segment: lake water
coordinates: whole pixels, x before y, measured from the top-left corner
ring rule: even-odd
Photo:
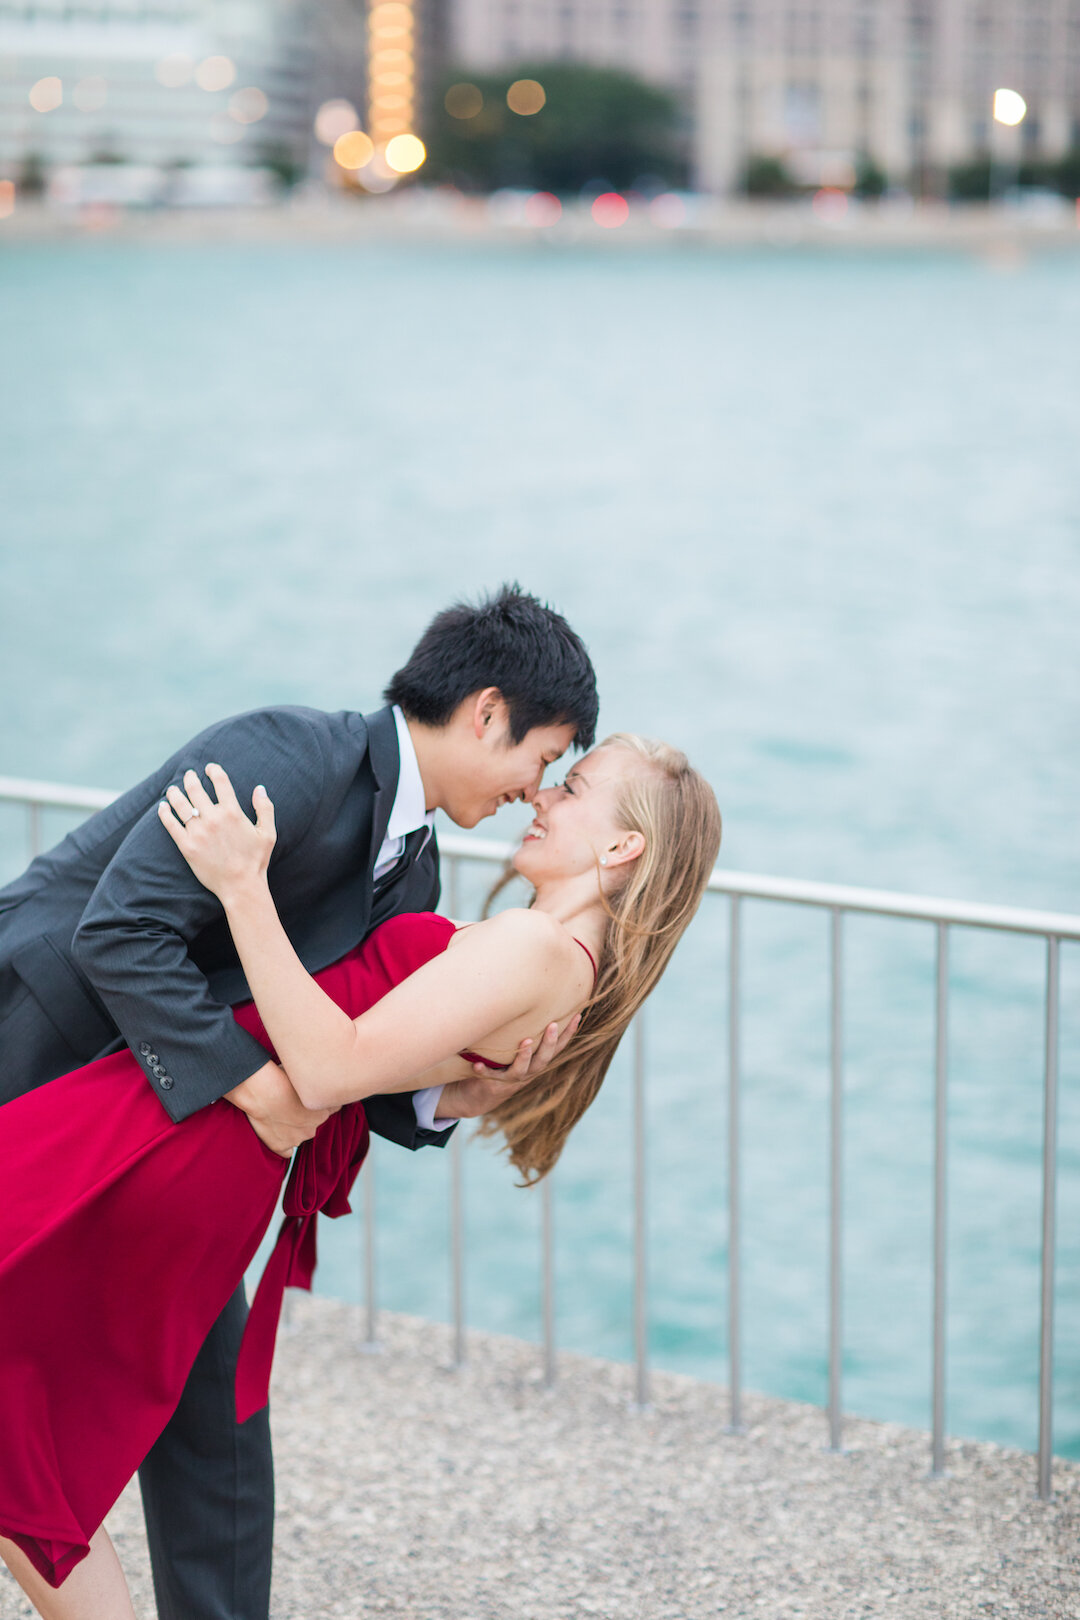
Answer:
[[[734,868],[1080,912],[1080,517],[1080,261],[1068,255],[1004,267],[963,257],[339,246],[142,246],[103,239],[68,245],[10,245],[0,258],[2,541],[0,575],[0,772],[121,788],[210,719],[267,702],[370,708],[432,610],[511,576],[560,605],[589,642],[603,684],[602,726],[654,732],[684,745],[715,783],[726,818],[723,863]],[[1037,943],[958,934],[952,947],[949,1430],[1032,1448],[1036,1434],[1043,951]],[[929,1425],[933,930],[856,920],[847,934],[846,1403],[851,1411]],[[745,974],[745,1377],[749,1386],[821,1402],[826,1389],[827,933],[822,917],[748,906]],[[722,1379],[725,1366],[725,902],[713,897],[654,1001],[649,1067],[652,1347],[657,1365]],[[560,1344],[625,1357],[631,1352],[631,1093],[624,1063],[566,1151],[555,1185]],[[533,1338],[539,1333],[538,1205],[487,1146],[467,1151],[469,1321]],[[382,1303],[435,1316],[448,1313],[447,1158],[379,1146]],[[1064,950],[1056,1449],[1080,1457],[1080,951]],[[359,1298],[358,1224],[323,1223],[321,1288]],[[20,817],[0,815],[4,875],[24,860]]]

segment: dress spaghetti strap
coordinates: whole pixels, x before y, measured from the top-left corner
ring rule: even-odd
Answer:
[[[596,980],[598,976],[598,964],[591,952],[585,944],[574,936],[576,942],[583,950],[589,959],[593,969],[594,981],[594,989]]]

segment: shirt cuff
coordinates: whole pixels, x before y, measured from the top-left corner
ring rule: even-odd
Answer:
[[[443,1091],[443,1086],[436,1086],[413,1092],[414,1110],[418,1126],[431,1131],[442,1132],[459,1122],[452,1118],[436,1120],[435,1113]]]

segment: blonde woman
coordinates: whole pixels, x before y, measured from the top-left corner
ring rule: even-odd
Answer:
[[[316,1212],[341,1213],[367,1146],[363,1098],[469,1079],[475,1063],[508,1068],[523,1041],[584,1014],[570,1046],[539,1077],[509,1094],[482,1122],[485,1134],[500,1133],[525,1184],[550,1172],[571,1129],[597,1093],[624,1030],[662,972],[699,903],[720,844],[720,816],[712,791],[677,749],[617,733],[572,768],[561,785],[536,792],[535,816],[511,864],[534,887],[534,903],[465,927],[430,912],[393,917],[339,963],[313,978],[305,971],[282,928],[266,879],[275,840],[273,805],[257,788],[250,822],[221,767],[207,766],[213,797],[192,771],[161,807],[161,819],[199,880],[220,899],[255,1003],[236,1017],[276,1054],[304,1106],[331,1111],[315,1137],[297,1151],[285,1198],[286,1220],[252,1308],[236,1374],[238,1419],[264,1405],[276,1322],[284,1284],[311,1282]],[[4,1109],[4,1155],[16,1174],[0,1222],[0,1424],[7,1452],[0,1473],[0,1552],[45,1620],[133,1620],[127,1587],[101,1521],[168,1417],[207,1329],[250,1261],[272,1214],[288,1162],[264,1146],[228,1102],[216,1103],[174,1126],[163,1120],[131,1055],[122,1053],[52,1082],[48,1110],[34,1091]],[[154,1241],[156,1203],[179,1191],[185,1207],[166,1244]],[[57,1111],[55,1087],[71,1088],[70,1107]],[[78,1380],[65,1351],[79,1344]]]

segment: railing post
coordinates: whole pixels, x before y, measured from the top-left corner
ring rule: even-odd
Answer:
[[[543,1178],[541,1185],[541,1223],[542,1315],[544,1354],[544,1383],[546,1388],[553,1388],[557,1378],[555,1322],[554,1253],[553,1171]]]
[[[841,1451],[842,1403],[841,1385],[842,1363],[842,1328],[843,1090],[842,914],[839,908],[831,908],[831,1007],[830,1030],[831,1069],[830,1121],[830,1238],[829,1261],[829,1450]]]
[[[644,1011],[640,1010],[633,1023],[634,1119],[634,1208],[635,1264],[634,1314],[636,1375],[635,1382],[636,1406],[644,1409],[649,1403],[648,1352],[646,1173],[645,1060]]]
[[[932,1411],[932,1477],[944,1476],[946,1347],[947,1167],[948,971],[949,932],[947,924],[936,924],[935,1091],[933,1246]]]
[[[740,1009],[741,933],[741,900],[738,895],[731,896],[729,961],[728,1197],[729,1349],[729,1432],[744,1433],[741,1397],[741,1277],[740,1178],[741,1156],[740,1128]]]
[[[454,1131],[449,1145],[450,1175],[451,1282],[452,1296],[453,1346],[453,1367],[463,1367],[466,1358],[465,1345],[465,1295],[463,1230],[464,1210],[463,1187],[463,1156],[464,1146],[463,1127],[459,1124]]]
[[[458,1125],[453,1132],[450,1145],[450,1225],[453,1344],[453,1367],[460,1368],[465,1362],[464,1190],[463,1183],[464,1138],[462,1125]],[[447,892],[451,918],[457,918],[459,905],[459,863],[457,857],[450,857]]]
[[[377,1337],[376,1240],[375,1226],[376,1210],[375,1154],[369,1150],[363,1167],[364,1227],[365,1336],[362,1348],[372,1351],[379,1349]]]
[[[1056,1172],[1059,996],[1059,940],[1051,935],[1048,939],[1046,1011],[1041,1283],[1038,1474],[1037,1488],[1040,1499],[1048,1502],[1052,1496],[1053,1356],[1053,1329],[1055,1261]]]

